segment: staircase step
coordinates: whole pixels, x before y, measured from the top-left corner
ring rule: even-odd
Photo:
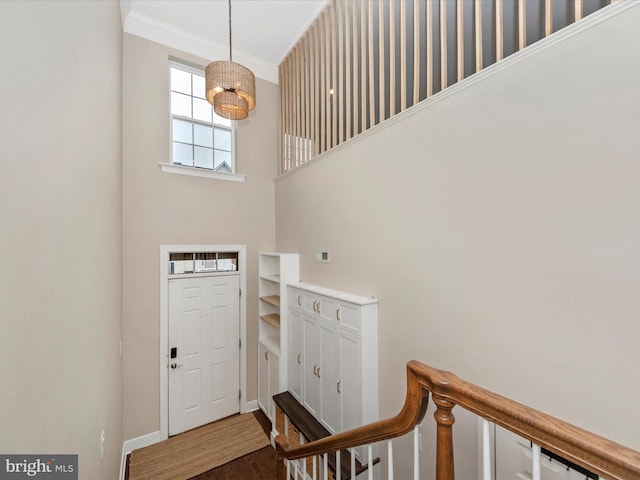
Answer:
[[[276,404],[293,425],[300,431],[307,441],[313,441],[330,436],[330,433],[309,411],[296,400],[289,391],[274,395],[273,399]],[[350,462],[351,454],[346,450],[341,450],[340,458],[341,470],[341,476],[343,480],[347,480],[351,478]],[[355,464],[356,476],[368,469],[368,465],[362,463],[356,459]],[[336,470],[335,453],[328,454],[328,461],[330,469],[335,473]],[[377,457],[373,461],[374,466],[381,460]]]

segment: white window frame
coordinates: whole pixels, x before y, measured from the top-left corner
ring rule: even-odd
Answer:
[[[193,74],[204,76],[204,68],[194,65],[178,59],[169,58],[167,73],[169,77],[169,88],[167,92],[169,104],[169,147],[170,163],[159,163],[162,172],[176,174],[208,178],[240,182],[245,182],[246,175],[237,173],[236,121],[231,121],[230,129],[231,135],[231,150],[232,172],[222,172],[211,169],[201,167],[178,164],[173,164],[173,119],[177,119],[205,125],[210,124],[191,118],[187,118],[175,115],[171,111],[171,67],[176,68],[187,72]],[[212,122],[211,126],[215,127],[217,124]],[[225,124],[223,128],[229,128]]]

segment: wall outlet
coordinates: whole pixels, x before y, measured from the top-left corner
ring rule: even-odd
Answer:
[[[315,262],[325,263],[329,263],[330,262],[329,253],[328,251],[320,251],[315,253]]]

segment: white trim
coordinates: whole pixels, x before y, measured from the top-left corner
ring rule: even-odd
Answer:
[[[213,60],[228,59],[228,45],[213,41],[203,36],[180,29],[131,9],[124,18],[123,29],[125,33],[133,34],[184,52],[198,56],[204,59]],[[234,61],[238,62],[251,69],[255,76],[274,83],[278,84],[278,66],[259,58],[234,49]]]
[[[311,17],[307,23],[303,26],[299,33],[291,43],[287,49],[278,62],[279,66],[284,60],[291,52],[296,45],[308,31],[318,18],[319,16],[325,9],[329,4],[329,0],[323,0],[319,6],[316,11]],[[275,82],[278,83],[278,81]]]
[[[161,433],[158,431],[127,440],[123,443],[121,463],[119,479],[124,480],[126,465],[126,458],[133,450],[145,447],[162,441]]]
[[[245,411],[248,412],[250,412],[257,411],[259,408],[258,404],[257,399],[246,403]]]
[[[273,180],[277,182],[333,153],[337,152],[355,142],[361,141],[427,108],[491,76],[574,36],[630,8],[640,6],[640,1],[634,0],[619,0],[607,6],[531,45],[493,64],[455,84],[414,105],[334,147],[314,157],[297,167],[282,174]]]
[[[168,270],[170,253],[189,252],[238,252],[238,257],[240,280],[240,287],[242,294],[240,298],[240,337],[242,348],[240,354],[240,413],[246,413],[246,377],[247,361],[246,296],[246,245],[160,245],[160,356],[159,360],[160,390],[160,441],[168,438],[168,373],[167,368],[169,355],[168,336],[168,285],[169,275]]]
[[[124,26],[126,19],[126,18],[131,10],[132,9],[131,0],[120,0],[120,9],[122,25]]]
[[[235,173],[220,172],[194,167],[164,163],[159,163],[162,173],[168,173],[214,179],[238,182],[245,182],[246,176],[247,175]]]

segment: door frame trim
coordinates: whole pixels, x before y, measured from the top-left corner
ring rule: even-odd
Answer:
[[[247,347],[246,334],[246,245],[160,245],[160,252],[160,354],[159,358],[160,398],[160,434],[161,440],[166,440],[168,436],[169,409],[168,400],[168,370],[169,348],[168,342],[169,316],[168,292],[169,270],[169,253],[202,252],[237,252],[239,265],[238,272],[240,276],[239,285],[241,292],[239,309],[240,337],[242,347],[240,351],[240,413],[247,413],[246,400]]]

